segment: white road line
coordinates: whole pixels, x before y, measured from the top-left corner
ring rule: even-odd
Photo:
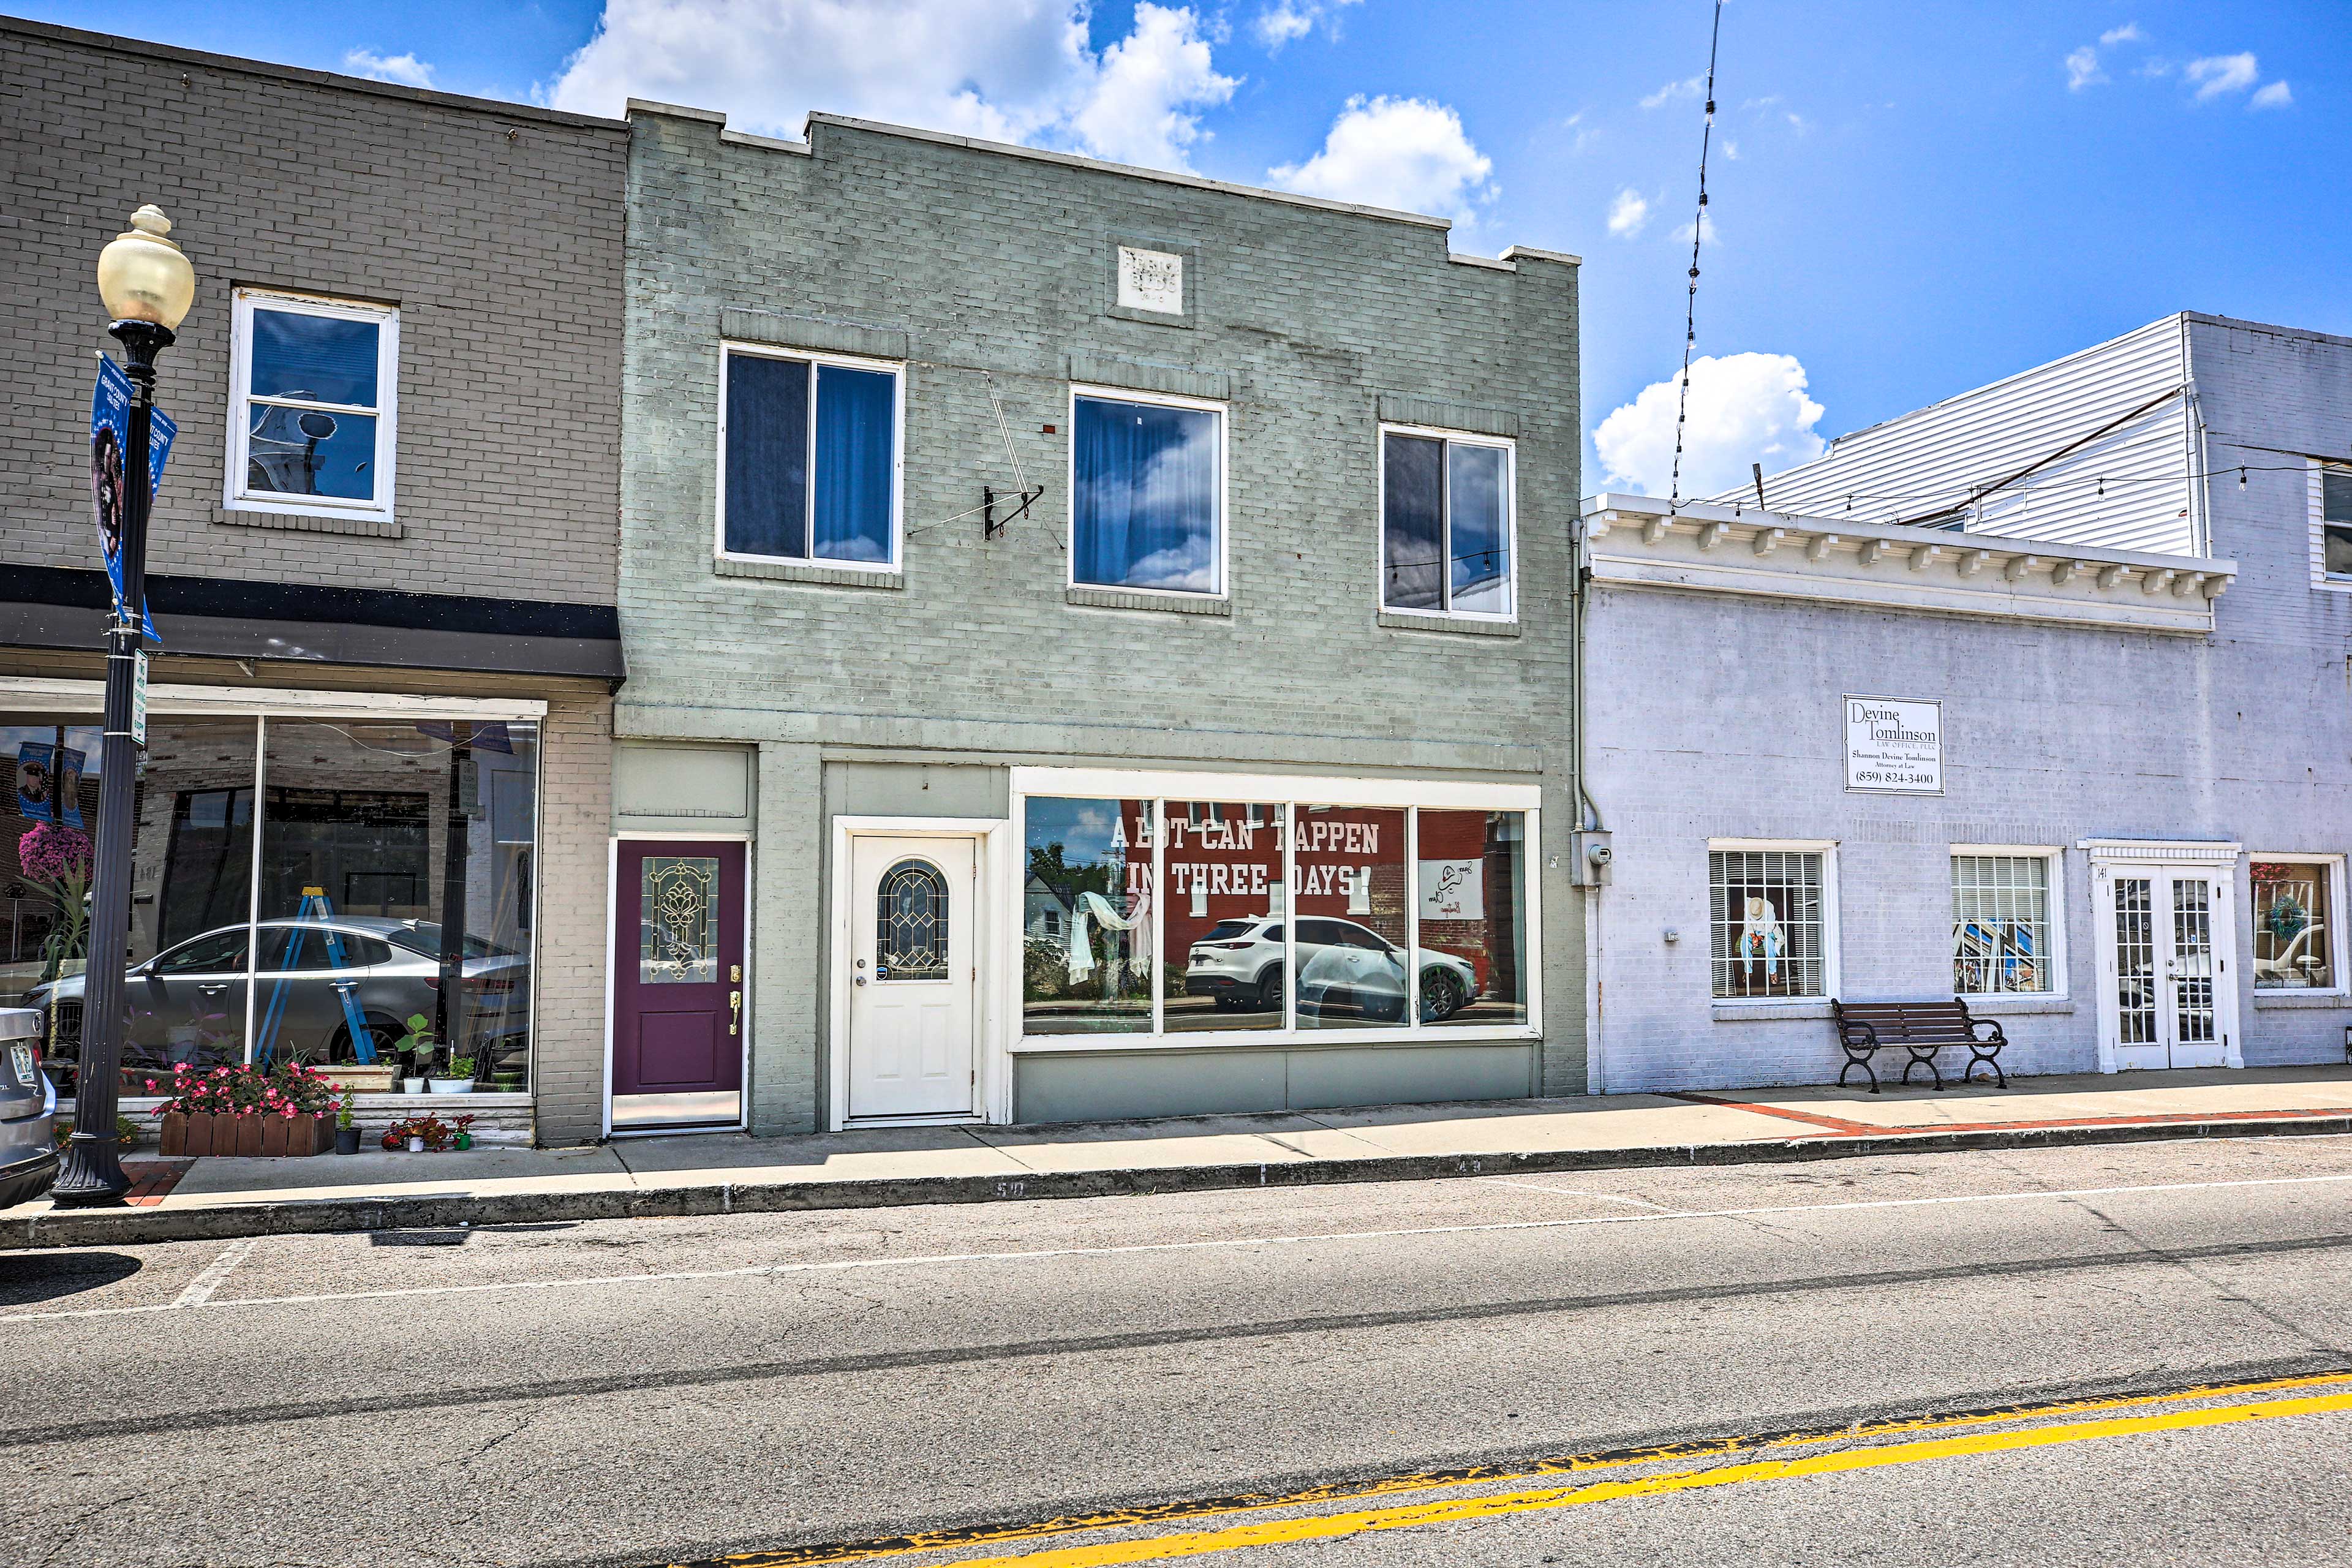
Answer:
[[[188,1284],[170,1306],[174,1310],[205,1306],[235,1268],[254,1247],[258,1238],[248,1237],[233,1242]]]
[[[2168,1193],[2333,1184],[2352,1182],[2352,1173],[2167,1184],[1724,1209],[1569,1217],[1558,1219],[1154,1243],[785,1263],[718,1270],[653,1272],[214,1300],[202,1304],[211,1310],[673,1282],[713,1281],[866,1269],[995,1263],[1307,1245],[1330,1242],[1572,1228],[1973,1204],[2031,1202]],[[142,1315],[179,1310],[174,1306],[142,1305],[0,1315],[0,1323]]]
[[[1549,1193],[1559,1195],[1568,1195],[1634,1205],[1660,1214],[1682,1217],[1689,1215],[1692,1211],[1679,1210],[1642,1199],[1619,1194],[1551,1186],[1540,1184],[1490,1177],[1487,1184]]]

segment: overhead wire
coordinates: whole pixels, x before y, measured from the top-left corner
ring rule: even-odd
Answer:
[[[1717,109],[1715,90],[1723,0],[1716,0],[1710,38],[1710,47],[1704,98],[1705,112],[1699,163],[1696,212],[1692,229],[1692,251],[1687,280],[1685,335],[1679,384],[1674,458],[1670,483],[1669,511],[1679,506],[1679,472],[1684,452],[1691,360],[1696,336],[1696,299],[1700,275],[1699,258],[1707,221],[1706,175],[1713,122]]]

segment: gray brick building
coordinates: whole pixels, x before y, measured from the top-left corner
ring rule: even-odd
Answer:
[[[2352,340],[2188,313],[1839,440],[1824,458],[1745,492],[1691,506],[1604,495],[1586,503],[1590,785],[1615,840],[1612,882],[1599,895],[1592,1084],[1612,1091],[1828,1081],[1846,1067],[1830,1026],[1830,1000],[1966,999],[2008,1034],[2007,1070],[2037,1073],[2341,1061],[2352,1020],[2343,908],[2352,832]]]
[[[632,678],[615,710],[614,1126],[744,1123],[762,1132],[897,1121],[1028,1121],[1570,1092],[1583,1089],[1583,929],[1571,864],[1570,534],[1579,492],[1577,261],[1559,254],[1449,255],[1444,222],[817,114],[802,143],[740,135],[706,111],[632,106],[621,604]]]
[[[44,954],[59,900],[21,853],[28,841],[95,826],[99,642],[107,594],[93,515],[92,353],[110,347],[91,277],[98,251],[142,202],[163,206],[196,271],[196,301],[160,364],[158,404],[179,427],[153,512],[148,583],[157,629],[134,881],[131,1101],[175,1064],[296,1054],[329,1062],[371,1090],[398,1075],[441,1079],[509,1136],[593,1136],[601,1117],[611,694],[623,674],[615,615],[625,125],[0,19],[0,72],[12,114],[2,216],[11,280],[0,314],[10,406],[0,476],[0,738],[20,785],[0,826],[0,881],[10,934],[0,991],[47,997],[65,1046],[78,1019],[79,959]],[[388,1048],[419,1011],[446,1042],[427,1072]]]

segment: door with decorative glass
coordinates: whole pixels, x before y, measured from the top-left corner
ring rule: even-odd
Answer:
[[[975,1003],[978,848],[972,838],[860,835],[850,838],[852,868],[846,950],[841,956],[838,983],[847,988],[847,1114],[852,1119],[969,1116],[976,1109]]]
[[[743,843],[624,840],[618,851],[612,1065],[613,1125],[618,1130],[735,1124],[740,1121],[745,1034],[744,847]]]
[[[2102,1037],[2117,1069],[2234,1066],[2236,1007],[2229,866],[2105,862],[2095,873]]]

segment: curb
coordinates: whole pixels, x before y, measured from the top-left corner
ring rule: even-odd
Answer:
[[[435,1227],[1081,1198],[1634,1168],[1789,1163],[1905,1153],[2070,1147],[2128,1142],[2352,1134],[2352,1113],[2287,1120],[2240,1120],[1812,1137],[1729,1143],[1480,1154],[1372,1156],[1356,1159],[1037,1173],[1022,1177],[947,1176],[798,1182],[738,1183],[570,1192],[344,1198],[169,1209],[45,1211],[0,1218],[0,1249],[95,1247]]]

